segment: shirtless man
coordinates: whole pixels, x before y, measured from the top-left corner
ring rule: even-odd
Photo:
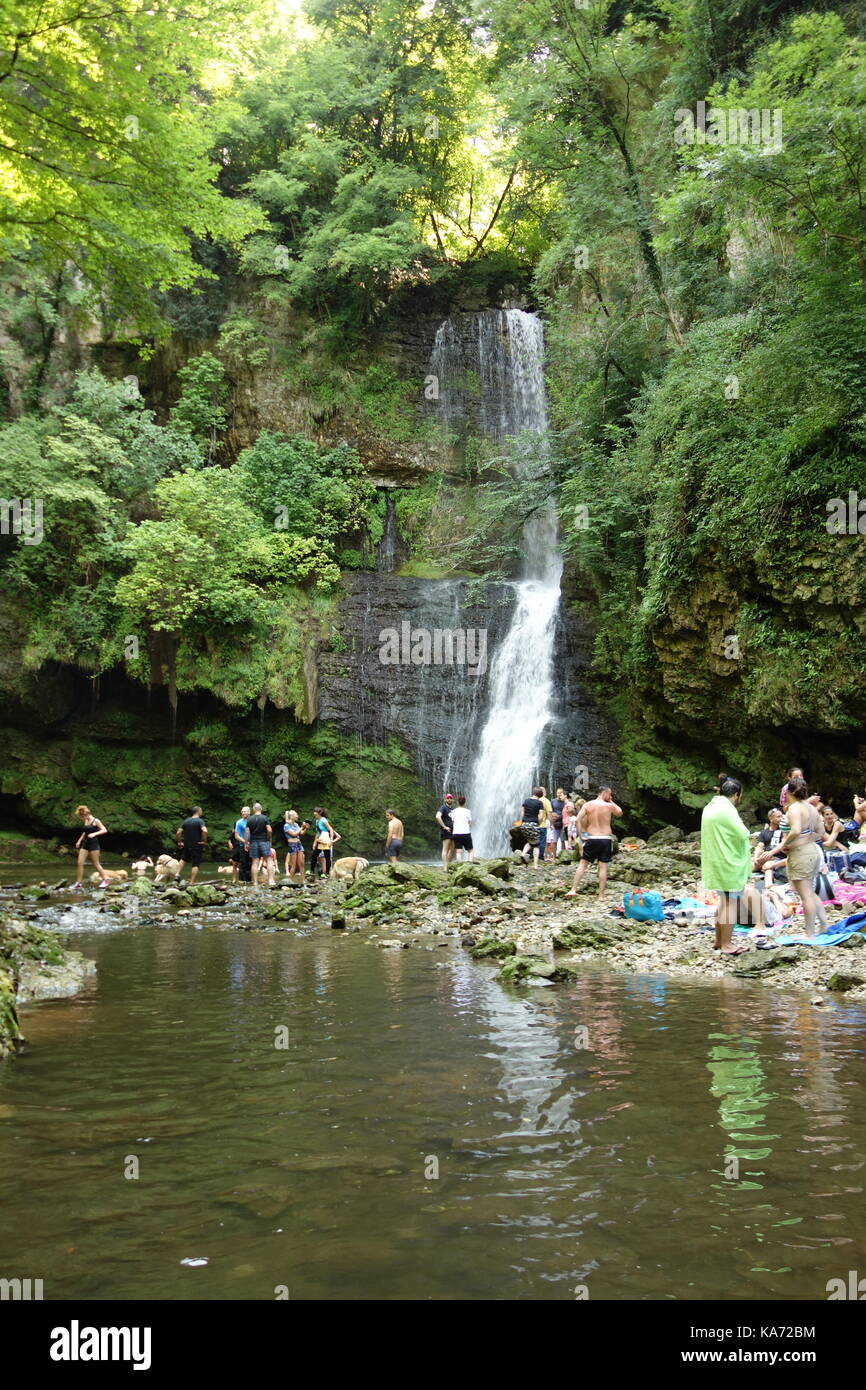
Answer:
[[[572,888],[565,896],[575,896],[581,878],[588,865],[598,863],[599,885],[598,897],[602,897],[606,888],[608,865],[612,856],[612,837],[611,820],[613,816],[622,817],[623,811],[612,799],[611,787],[602,787],[594,799],[586,802],[578,813],[577,828],[579,837],[584,831],[588,837],[582,841],[582,856],[574,876]]]
[[[387,819],[387,835],[385,845],[385,854],[390,863],[397,862],[402,847],[404,835],[404,828],[402,822],[393,809],[388,809],[384,812]]]

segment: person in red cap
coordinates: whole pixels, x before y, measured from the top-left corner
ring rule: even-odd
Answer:
[[[447,868],[454,854],[453,827],[451,813],[454,803],[454,796],[448,792],[444,797],[443,804],[436,813],[436,821],[440,828],[442,844],[441,853],[443,867]]]

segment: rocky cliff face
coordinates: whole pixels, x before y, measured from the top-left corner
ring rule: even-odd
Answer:
[[[424,785],[437,792],[465,787],[487,704],[490,664],[510,622],[515,600],[512,584],[456,580],[424,581],[392,575],[357,574],[347,578],[338,610],[336,642],[318,658],[318,712],[320,719],[358,736],[362,742],[381,746],[394,739],[409,751],[410,762]],[[580,617],[563,613],[557,638],[555,668],[558,675],[557,719],[549,729],[539,773],[547,784],[573,786],[576,768],[583,768],[589,785],[607,782],[623,788],[613,723],[582,685],[591,657],[592,630]],[[424,633],[430,634],[430,655],[435,658],[435,631],[465,634],[466,660],[451,664],[425,659]],[[391,633],[396,635],[401,660],[391,663]],[[440,639],[444,657],[448,649],[447,638]]]

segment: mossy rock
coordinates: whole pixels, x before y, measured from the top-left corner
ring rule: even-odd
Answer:
[[[517,982],[533,975],[539,976],[543,978],[553,973],[555,968],[552,964],[541,957],[523,954],[515,954],[504,960],[497,977],[504,981]]]
[[[13,1052],[24,1038],[20,1028],[16,1008],[16,983],[12,971],[0,966],[0,1059]]]
[[[453,907],[476,897],[475,893],[471,889],[458,887],[445,889],[436,893],[436,899],[439,904],[444,907]]]
[[[834,992],[846,992],[864,984],[864,978],[859,976],[840,972],[835,972],[827,982],[827,989]]]
[[[151,896],[153,892],[153,882],[149,879],[143,876],[134,880],[129,884],[127,892],[130,896],[141,899],[146,898]]]
[[[226,901],[226,893],[214,885],[206,883],[197,884],[188,885],[182,890],[185,896],[189,899],[191,904],[198,907],[220,905]]]
[[[602,951],[626,942],[645,939],[648,934],[645,925],[636,923],[627,927],[611,919],[590,919],[558,930],[553,937],[553,945],[555,950],[579,950],[586,949]]]
[[[304,922],[310,920],[312,913],[312,908],[310,903],[302,899],[294,898],[288,900],[280,899],[267,905],[263,915],[268,921],[285,921]]]
[[[866,936],[859,932],[851,936],[843,942],[839,943],[842,948],[852,948],[856,949],[866,946]]]
[[[432,892],[444,888],[447,881],[445,869],[424,865],[398,862],[387,866],[390,881],[400,883],[408,887],[425,889]]]
[[[738,959],[733,973],[744,976],[752,976],[776,969],[791,967],[803,959],[803,952],[793,947],[785,947],[770,951],[754,951]]]
[[[35,885],[31,885],[19,890],[19,897],[31,901],[43,901],[50,900],[51,896],[51,891],[47,888],[43,888]]]
[[[513,863],[511,859],[503,857],[491,860],[482,861],[482,867],[487,874],[504,881],[512,880],[513,874]]]
[[[481,938],[477,943],[471,946],[469,952],[473,959],[503,959],[517,954],[517,949],[514,941],[504,941],[493,938]]]
[[[681,841],[684,837],[684,832],[678,827],[671,825],[666,825],[649,836],[646,843],[650,847],[655,847],[675,844]]]
[[[503,891],[503,883],[501,877],[496,877],[486,872],[485,868],[480,864],[472,862],[449,866],[448,875],[454,886],[473,888],[488,896],[495,896]]]

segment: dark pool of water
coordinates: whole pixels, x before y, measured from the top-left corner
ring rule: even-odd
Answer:
[[[23,1009],[28,1050],[0,1069],[0,1276],[42,1278],[49,1298],[273,1299],[279,1285],[294,1299],[574,1299],[584,1286],[591,1299],[824,1299],[826,1282],[856,1267],[866,1234],[865,1013],[856,1007],[812,1008],[807,999],[729,981],[704,984],[590,971],[576,986],[507,991],[456,947],[386,951],[324,928],[274,935],[203,930],[190,926],[114,929],[70,938],[98,961],[98,976],[81,996]]]

